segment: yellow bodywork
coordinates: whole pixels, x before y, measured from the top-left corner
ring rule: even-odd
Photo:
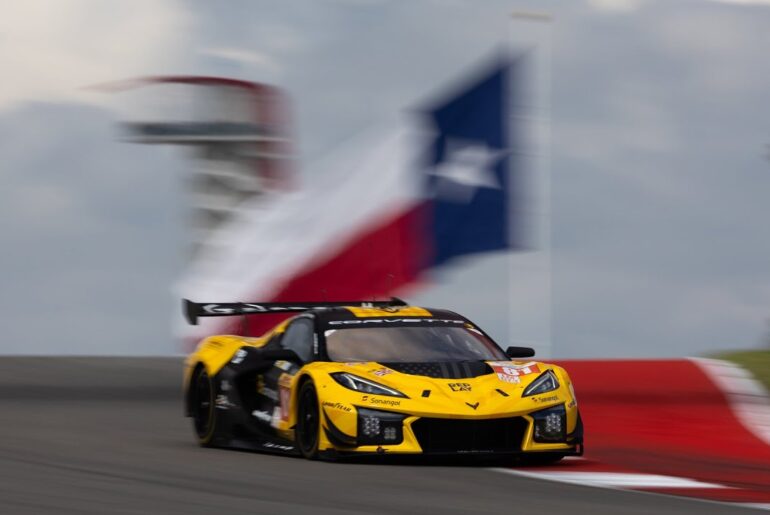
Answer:
[[[357,408],[367,408],[404,414],[403,441],[395,445],[375,445],[341,448],[330,442],[324,431],[320,431],[319,451],[332,449],[361,452],[422,453],[421,448],[411,428],[412,424],[421,417],[456,419],[489,419],[521,416],[529,422],[521,446],[521,451],[571,451],[575,444],[535,442],[533,436],[533,420],[529,413],[561,404],[565,405],[567,434],[574,433],[578,420],[577,401],[567,372],[559,366],[535,361],[507,361],[486,363],[518,371],[518,383],[501,379],[497,373],[462,379],[441,379],[401,373],[374,362],[341,363],[333,362],[313,362],[306,364],[294,375],[283,374],[279,381],[282,418],[276,421],[275,428],[282,437],[293,441],[296,421],[296,405],[299,386],[308,379],[314,382],[318,396],[322,427],[328,428],[330,423],[345,434],[355,438],[357,431]],[[195,367],[202,364],[212,377],[227,364],[239,349],[246,346],[261,347],[275,334],[283,332],[291,320],[286,320],[263,337],[256,338],[228,335],[212,336],[204,339],[186,361],[185,387]],[[406,398],[366,394],[343,387],[330,376],[336,372],[347,372],[400,391]],[[522,398],[523,390],[543,372],[550,369],[555,373],[560,385],[558,389],[542,394]],[[384,315],[380,310],[370,310],[380,312],[371,316],[367,312],[355,313],[359,317]],[[414,316],[423,316],[423,308],[414,308]],[[422,395],[425,390],[431,390],[429,398]],[[403,308],[398,314],[405,316]]]

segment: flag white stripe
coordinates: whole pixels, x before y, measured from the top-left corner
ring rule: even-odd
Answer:
[[[419,178],[414,169],[427,133],[403,125],[365,133],[344,146],[340,151],[311,167],[308,187],[300,191],[241,206],[237,215],[213,235],[210,253],[199,256],[177,288],[181,296],[204,302],[253,301],[267,301],[282,285],[312,264],[330,256],[348,243],[351,236],[414,205],[419,195]],[[204,319],[198,327],[181,326],[183,336],[191,337],[212,332],[217,326],[217,319]]]

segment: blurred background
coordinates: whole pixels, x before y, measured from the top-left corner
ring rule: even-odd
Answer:
[[[770,1],[615,0],[512,2],[342,0],[322,2],[269,2],[137,1],[129,3],[32,1],[8,7],[0,20],[0,171],[1,354],[169,355],[183,353],[196,334],[181,326],[180,297],[203,302],[264,301],[292,294],[304,300],[336,299],[353,290],[379,296],[399,293],[412,302],[455,309],[478,323],[502,344],[529,344],[543,357],[668,357],[767,347],[770,312],[769,149]],[[508,241],[414,269],[388,258],[383,266],[377,243],[409,253],[404,234],[370,233],[414,199],[416,164],[437,137],[430,115],[438,103],[484,76],[497,55],[505,55],[510,78],[504,98],[510,146],[447,145],[467,167],[433,169],[428,175],[463,186],[453,202],[473,203],[480,188],[509,192],[510,185],[482,172],[502,165],[517,185],[505,206]],[[351,260],[330,276],[323,265],[344,256],[352,241],[368,234],[366,259]],[[350,289],[340,271],[377,264],[364,279],[368,289]]]

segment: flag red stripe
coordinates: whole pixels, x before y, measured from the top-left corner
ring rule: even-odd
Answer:
[[[267,302],[322,301],[357,299],[365,300],[388,297],[394,292],[418,281],[430,254],[430,242],[425,240],[426,204],[420,204],[404,212],[398,212],[384,218],[377,224],[368,227],[355,234],[331,256],[320,261],[314,256],[309,256],[309,267],[296,275],[269,299],[249,299],[253,301]],[[285,315],[261,315],[248,317],[244,332],[249,335],[261,335],[286,317]],[[233,321],[229,332],[240,332],[239,322]]]

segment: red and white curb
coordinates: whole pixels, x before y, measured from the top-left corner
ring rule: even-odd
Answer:
[[[754,491],[686,477],[641,472],[619,466],[606,464],[581,457],[568,457],[559,464],[547,467],[529,468],[498,468],[494,471],[528,478],[594,487],[672,495],[757,509],[770,510],[770,493]],[[763,386],[741,367],[726,361],[698,358],[690,359],[712,381],[725,396],[730,408],[740,423],[762,441],[770,446],[770,396]]]
[[[726,396],[732,410],[744,426],[767,444],[770,445],[770,396],[762,384],[755,380],[751,374],[740,366],[730,362],[719,360],[700,358],[690,358],[713,381]]]

